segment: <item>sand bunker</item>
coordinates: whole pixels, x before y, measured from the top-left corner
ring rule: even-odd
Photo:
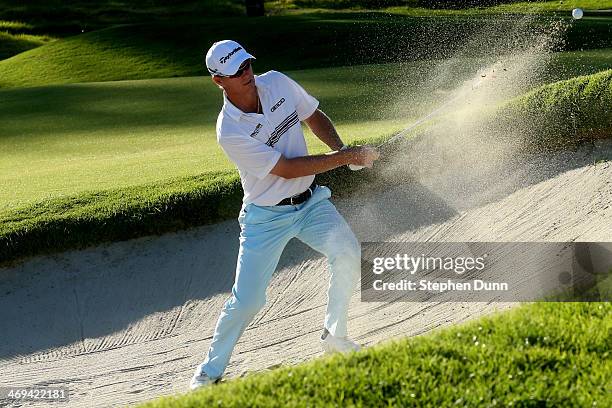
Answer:
[[[4,386],[67,386],[70,390],[70,406],[93,407],[136,403],[164,395],[185,391],[194,367],[204,358],[218,313],[231,288],[238,245],[238,222],[231,221],[177,233],[105,245],[96,248],[31,259],[16,267],[0,269],[0,367]],[[522,158],[520,165],[486,175],[478,181],[456,166],[438,166],[443,170],[424,172],[404,183],[370,194],[366,185],[361,193],[336,203],[362,241],[382,240],[413,241],[612,241],[612,162],[598,161],[612,158],[612,140],[606,140],[572,151]],[[279,364],[294,364],[320,355],[317,341],[322,325],[326,301],[327,273],[324,258],[297,241],[289,243],[269,289],[268,303],[252,322],[238,344],[226,374],[231,377]],[[512,307],[513,303],[361,303],[356,292],[350,311],[349,333],[366,347],[397,336],[414,336],[442,326],[454,324],[497,310]]]

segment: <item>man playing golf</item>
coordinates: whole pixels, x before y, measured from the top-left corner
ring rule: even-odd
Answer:
[[[232,294],[225,304],[217,322],[212,341],[206,357],[196,370],[190,384],[191,389],[217,382],[223,374],[237,341],[255,315],[265,305],[267,288],[285,245],[295,237],[327,257],[331,276],[328,291],[328,301],[321,343],[324,352],[346,352],[359,349],[358,345],[347,338],[347,317],[350,298],[358,280],[360,268],[360,245],[347,223],[329,200],[331,193],[328,188],[314,184],[314,175],[345,165],[371,166],[380,155],[375,148],[367,146],[346,148],[330,120],[318,107],[318,101],[286,75],[273,70],[255,77],[250,64],[255,58],[236,42],[226,40],[214,43],[206,54],[206,65],[215,83],[223,90],[224,104],[217,121],[217,139],[223,150],[238,168],[244,193],[243,204],[238,218],[241,228],[240,245]],[[309,156],[301,125],[302,120],[333,151],[328,154]]]

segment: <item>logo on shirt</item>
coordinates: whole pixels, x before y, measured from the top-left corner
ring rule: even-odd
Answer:
[[[272,105],[271,112],[273,112],[285,102],[285,100],[286,99],[282,98],[273,106]]]
[[[260,131],[262,127],[262,124],[257,124],[254,131],[250,134],[250,137],[256,137],[257,135]]]
[[[220,58],[219,62],[222,64],[223,64],[233,55],[237,52],[243,48],[241,47],[237,47],[225,56],[221,58]]]
[[[268,146],[273,147],[280,139],[283,134],[287,132],[290,128],[299,123],[299,119],[298,116],[297,111],[295,111],[282,121],[280,125],[276,126],[270,137],[266,143]]]

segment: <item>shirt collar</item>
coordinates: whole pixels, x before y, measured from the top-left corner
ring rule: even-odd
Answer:
[[[223,96],[224,102],[223,109],[224,113],[228,115],[232,120],[238,121],[245,113],[235,106],[227,97],[226,93],[224,92],[223,91]]]
[[[224,101],[223,110],[229,117],[238,122],[243,116],[247,116],[248,114],[244,112],[235,106],[227,97],[226,93],[223,91],[223,97]],[[266,86],[260,81],[258,76],[255,76],[255,83],[258,89],[261,98],[263,90],[265,93]]]

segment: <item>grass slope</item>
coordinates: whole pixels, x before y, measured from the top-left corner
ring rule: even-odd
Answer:
[[[105,0],[70,0],[66,1],[52,0],[30,0],[27,5],[16,4],[9,0],[0,0],[0,60],[5,59],[44,44],[54,37],[64,38],[87,32],[95,31],[118,25],[167,23],[183,25],[196,23],[211,17],[244,16],[246,9],[242,0],[209,0],[205,2],[190,0],[175,1],[171,4],[163,0],[140,0],[129,2],[121,2]],[[568,11],[575,7],[581,7],[589,10],[612,9],[612,0],[589,0],[557,2],[552,1],[512,3],[493,7],[483,7],[464,9],[431,9],[418,6],[419,2],[415,0],[343,0],[339,1],[319,0],[283,0],[266,2],[265,7],[266,12],[271,15],[312,13],[314,9],[348,9],[364,11],[383,10],[387,13],[418,17],[447,16],[474,16],[486,14],[527,13],[535,14]],[[21,24],[20,28],[15,32],[4,30],[7,24]]]
[[[311,12],[262,18],[246,18],[204,19],[197,23],[169,24],[162,23],[119,26],[66,38],[20,54],[0,62],[0,88],[34,86],[52,84],[203,75],[203,53],[213,41],[223,38],[233,38],[244,43],[257,57],[261,70],[274,69],[284,70],[417,60],[449,57],[460,51],[474,34],[478,37],[479,46],[467,51],[472,56],[485,56],[493,49],[522,40],[527,29],[525,25],[536,27],[550,24],[550,20],[525,23],[521,18],[505,17],[485,18],[459,16],[444,18],[418,18],[380,13],[352,13],[348,12],[316,13]],[[600,48],[612,48],[612,18],[604,19],[586,18],[568,27],[564,50]]]
[[[234,172],[223,173],[233,168],[216,144],[212,125],[219,101],[218,89],[204,97],[196,88],[202,86],[200,78],[70,86],[6,91],[2,92],[6,119],[1,121],[5,137],[0,138],[2,151],[9,153],[0,160],[2,190],[12,192],[13,196],[3,196],[3,207],[0,211],[0,263],[30,255],[86,246],[110,240],[117,240],[215,222],[235,214],[240,204],[240,188]],[[396,76],[403,73],[392,66],[371,66],[367,72],[350,68],[318,70],[294,76],[312,93],[320,98],[322,105],[338,122],[338,127],[346,142],[388,135],[404,126],[409,116],[429,111],[431,103],[404,95],[404,102],[387,100],[389,90],[366,80],[390,69]],[[531,116],[536,120],[567,120],[554,116],[537,116],[530,110],[548,107],[556,115],[573,112],[575,100],[568,97],[555,99],[562,95],[580,94],[580,115],[587,115],[571,133],[552,134],[545,141],[551,146],[559,138],[570,141],[579,129],[589,130],[584,135],[599,136],[593,129],[608,132],[611,70],[588,77],[582,77],[534,90],[507,115],[512,126]],[[325,177],[337,191],[347,189],[355,179],[342,169]],[[53,99],[64,100],[60,109],[65,118],[52,110],[42,114],[32,101],[39,101],[41,106],[50,107]],[[310,134],[309,143],[314,153],[327,149]],[[223,191],[230,199],[220,199],[211,191]],[[419,86],[406,86],[416,92],[423,91]],[[33,111],[18,116],[28,105]],[[353,78],[352,86],[346,86],[346,78]],[[365,172],[358,177],[363,181],[368,179]],[[342,185],[335,184],[339,178],[347,181]],[[56,90],[63,98],[53,98]]]
[[[0,91],[0,184],[13,194],[0,196],[0,211],[55,197],[161,181],[165,179],[234,169],[217,144],[214,126],[222,102],[221,93],[207,77],[99,83]],[[416,95],[418,79],[429,67],[425,62],[402,67],[417,75],[410,82],[401,78],[406,74],[396,65],[364,66],[357,70],[349,67],[295,72],[289,74],[319,99],[323,110],[330,114],[344,139],[349,142],[392,132],[425,110],[431,102]],[[327,148],[310,134],[307,141],[311,152],[325,152]],[[399,96],[416,100],[412,105],[393,106]],[[406,84],[407,91],[398,96],[397,83]],[[376,78],[387,78],[388,82],[381,84]]]
[[[243,196],[237,172],[223,172],[213,172],[199,176],[169,179],[152,185],[145,185],[82,194],[43,202],[10,212],[0,213],[0,263],[19,257],[69,248],[76,248],[95,242],[107,242],[182,229],[195,225],[209,224],[235,216]]]
[[[11,0],[0,0],[0,20],[10,20],[26,22],[31,26],[32,33],[39,34],[43,33],[64,36],[77,34],[86,31],[93,31],[119,24],[137,24],[149,22],[186,22],[211,16],[222,17],[244,15],[246,10],[243,0],[209,0],[205,2],[194,0],[177,0],[170,2],[166,0],[135,0],[130,2],[106,0],[28,0],[27,5],[19,4]],[[418,6],[424,2],[416,0],[277,0],[265,2],[265,9],[268,14],[307,12],[317,9],[385,10],[407,15],[422,16],[469,15],[488,13],[540,13],[568,11],[576,7],[581,7],[586,10],[612,9],[612,0],[592,0],[540,1],[518,2],[514,0],[497,1],[500,5],[492,7],[480,7],[464,9],[442,9],[439,3],[435,9]]]
[[[0,61],[45,44],[56,38],[65,38],[118,25],[167,22],[176,24],[177,20],[184,23],[209,17],[244,15],[245,9],[243,1],[237,0],[207,0],[206,2],[190,0],[180,0],[169,3],[164,0],[137,0],[128,2],[122,1],[95,0],[30,0],[25,5],[9,0],[0,0]]]
[[[498,1],[499,5],[461,8],[457,9],[449,8],[441,8],[431,9],[417,6],[411,7],[389,7],[385,10],[408,15],[421,16],[475,15],[490,14],[504,14],[508,13],[517,14],[536,14],[569,15],[574,8],[581,8],[586,11],[586,15],[597,15],[596,11],[607,10],[612,9],[612,0],[567,0],[563,1],[553,0],[533,0],[531,1]],[[296,2],[305,3],[310,1],[314,2],[326,0],[293,0]],[[429,0],[430,3],[434,1]]]
[[[184,21],[199,17],[241,15],[245,13],[244,3],[240,0],[206,0],[205,2],[193,0],[136,0],[126,1],[104,0],[28,0],[26,5],[12,0],[0,0],[0,20],[9,20],[27,22],[33,33],[51,33],[63,36],[78,34],[83,30],[92,31],[118,24],[134,24],[146,22],[173,21]]]
[[[508,128],[518,129],[520,134],[524,135],[528,144],[550,147],[577,143],[584,140],[612,136],[612,73],[612,69],[594,75],[582,76],[540,87],[508,103],[500,112],[500,116],[506,118]]]
[[[612,365],[610,357],[612,322],[609,318],[612,308],[609,303],[535,303],[502,314],[416,338],[395,341],[347,356],[336,356],[252,376],[183,395],[163,398],[139,406],[150,408],[179,407],[230,407],[395,406],[508,406],[531,407],[556,406],[611,406],[612,400],[609,390],[612,385]]]
[[[586,11],[601,10],[608,10],[612,9],[612,0],[567,0],[563,1],[551,0],[544,1],[538,0],[536,1],[521,1],[507,2],[510,4],[502,4],[492,7],[486,10],[493,12],[534,12],[538,13],[563,12],[563,11],[568,12],[576,8],[581,8]]]
[[[82,193],[158,182],[168,178],[183,177],[234,169],[216,143],[214,125],[221,103],[220,92],[207,77],[98,83],[0,91],[0,169],[0,185],[12,194],[0,196],[0,211],[32,204],[37,201]],[[388,134],[401,128],[445,100],[449,91],[474,74],[482,61],[478,59],[458,59],[451,62],[434,61],[308,70],[290,73],[320,100],[322,109],[332,117],[344,139],[349,142]],[[587,53],[557,54],[544,81],[552,81],[574,76],[576,72],[612,68],[612,52],[591,51]],[[310,152],[322,152],[327,148],[312,136],[307,135]]]
[[[31,26],[23,23],[11,21],[6,21],[0,20],[0,60],[2,60],[48,43],[56,39],[47,35],[41,35],[29,34],[27,31],[31,30]]]
[[[568,12],[578,7],[588,11],[603,10],[612,10],[612,0],[539,0],[525,1],[511,0],[485,1],[479,3],[484,4],[476,7],[460,6],[462,4],[468,4],[471,2],[459,0],[438,2],[434,0],[423,1],[415,0],[272,0],[266,2],[266,9],[273,13],[292,11],[303,9],[382,9],[392,12],[415,16],[441,16],[512,13],[525,13],[530,14],[559,13]],[[435,8],[424,7],[428,4],[431,5],[436,4]],[[472,0],[471,4],[478,4],[478,0]],[[453,3],[457,7],[451,7]]]

